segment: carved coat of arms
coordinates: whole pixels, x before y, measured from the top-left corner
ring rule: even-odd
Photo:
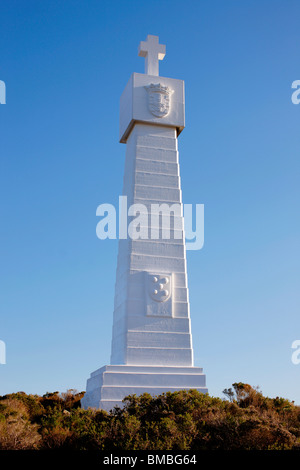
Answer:
[[[171,96],[174,91],[167,86],[163,86],[164,85],[160,84],[151,84],[148,86],[144,86],[148,94],[148,104],[150,112],[155,116],[161,118],[167,116],[170,110],[171,106]]]
[[[171,287],[171,280],[170,276],[162,275],[149,275],[148,282],[148,289],[150,297],[154,300],[158,302],[164,302],[170,298],[172,285]]]
[[[172,274],[158,274],[146,273],[146,314],[151,316],[172,317],[173,314],[172,309]]]

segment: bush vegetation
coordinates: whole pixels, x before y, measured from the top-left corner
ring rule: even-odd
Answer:
[[[0,397],[0,449],[14,450],[33,449],[88,450],[192,450],[257,450],[300,449],[300,407],[285,398],[267,398],[258,390],[245,383],[235,383],[232,388],[223,390],[226,398],[222,399],[202,394],[194,390],[171,392],[154,397],[146,393],[138,397],[134,395],[125,398],[123,408],[116,407],[109,413],[102,410],[82,410],[80,401],[84,394],[71,389],[62,395],[58,392],[48,393],[42,396],[30,395],[20,392]]]

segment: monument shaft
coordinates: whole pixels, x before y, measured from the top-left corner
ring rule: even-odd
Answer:
[[[136,124],[130,134],[127,143],[123,195],[127,196],[128,205],[139,204],[146,215],[140,219],[143,226],[140,231],[148,239],[120,240],[117,271],[111,364],[183,366],[193,366],[192,343],[190,329],[189,308],[180,180],[177,145],[177,132],[175,128],[143,124]],[[158,221],[159,225],[153,226],[155,222],[153,215],[156,208],[163,208],[162,215]],[[168,238],[163,237],[163,225],[169,225],[170,229]],[[168,292],[168,299],[162,299],[158,293],[163,290]],[[175,203],[176,209],[175,214],[169,210]],[[159,236],[155,240],[152,235]]]

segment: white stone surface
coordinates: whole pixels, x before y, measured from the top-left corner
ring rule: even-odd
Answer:
[[[185,106],[184,93],[184,82],[181,80],[155,76],[133,73],[130,78],[125,88],[120,100],[120,135],[119,133],[120,142],[125,143],[136,121],[147,124],[156,124],[163,128],[166,126],[171,127],[179,134],[183,129],[185,125],[185,115],[184,110]],[[157,85],[159,84],[172,90],[172,94],[167,98],[170,102],[170,106],[168,114],[164,117],[159,117],[152,114],[149,107],[149,103],[150,95],[146,87],[152,84]],[[141,135],[137,145],[151,146],[152,142],[157,149],[174,149],[175,142],[162,141],[164,147],[161,147],[159,136],[153,136],[149,139],[147,134]]]
[[[115,289],[112,337],[111,364],[93,372],[87,382],[87,391],[82,401],[83,407],[100,407],[108,410],[117,404],[121,406],[121,401],[126,395],[134,393],[138,395],[147,391],[153,395],[169,391],[194,388],[206,394],[205,377],[201,368],[194,367],[190,314],[182,201],[177,136],[184,127],[184,81],[155,76],[154,71],[158,70],[158,60],[162,58],[163,50],[155,38],[148,36],[148,42],[140,44],[140,54],[148,59],[145,69],[153,75],[133,74],[122,95],[120,106],[120,141],[126,143],[126,155],[123,188],[123,196],[127,197],[128,207],[133,204],[144,204],[140,211],[144,239],[120,239]],[[171,215],[168,229],[161,230],[157,209],[164,210],[175,203],[176,210]]]
[[[102,368],[92,373],[87,383],[88,394],[87,392],[82,400],[82,406],[86,408],[90,407],[101,408],[109,411],[116,406],[122,407],[122,402],[123,398],[131,394],[139,395],[146,392],[154,396],[163,393],[184,390],[195,389],[202,393],[207,393],[207,389],[205,385],[205,376],[201,368],[193,367],[166,367],[115,365],[110,365]]]
[[[166,46],[159,44],[159,38],[156,36],[148,35],[146,41],[141,41],[138,50],[138,55],[145,58],[145,74],[150,75],[159,76],[159,60],[163,60],[165,56],[166,52]]]

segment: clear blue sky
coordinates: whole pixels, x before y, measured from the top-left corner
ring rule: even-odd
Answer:
[[[291,103],[291,83],[300,78],[300,6],[297,0],[205,0],[56,1],[11,1],[1,3],[0,53],[0,77],[7,85],[7,105],[0,105],[0,175],[1,209],[0,305],[1,311],[0,337],[7,345],[7,365],[0,365],[0,395],[16,391],[41,394],[49,391],[84,390],[90,372],[109,363],[117,250],[117,241],[100,241],[96,236],[96,207],[102,203],[116,203],[122,190],[125,146],[118,143],[119,98],[132,72],[144,72],[144,60],[137,55],[138,44],[149,34],[158,35],[168,52],[160,67],[160,75],[186,80],[186,127],[179,139],[183,202],[205,204],[205,245],[201,251],[187,253],[195,365],[204,368],[210,394],[218,396],[236,380],[260,387],[267,396],[284,396],[300,404],[300,367],[291,363],[291,343],[300,337],[299,293],[300,107]]]

